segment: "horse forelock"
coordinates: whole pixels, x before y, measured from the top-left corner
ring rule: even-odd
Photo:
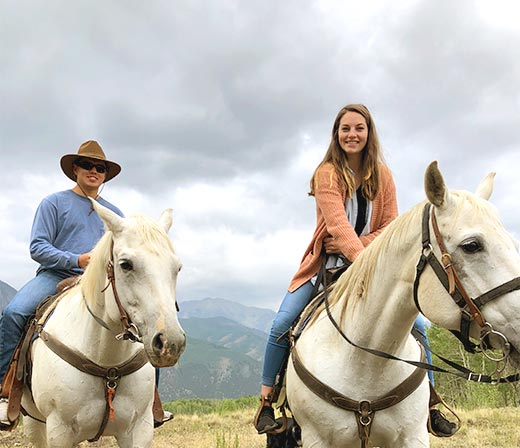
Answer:
[[[149,251],[160,256],[165,256],[168,254],[175,253],[173,245],[165,230],[155,221],[144,215],[134,215],[130,218],[132,221],[132,226],[133,230]]]

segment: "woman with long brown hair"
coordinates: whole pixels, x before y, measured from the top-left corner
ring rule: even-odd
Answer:
[[[317,274],[320,269],[325,252],[327,269],[352,263],[365,247],[373,241],[398,214],[396,192],[392,175],[383,158],[375,125],[369,110],[363,104],[349,104],[339,111],[334,121],[329,147],[323,159],[316,169],[310,181],[310,195],[316,198],[316,226],[312,239],[305,252],[298,270],[290,282],[287,293],[273,322],[265,352],[261,391],[261,404],[255,419],[255,426],[259,434],[267,433],[277,428],[271,403],[275,378],[287,356],[288,338],[283,336],[312,298]],[[452,428],[448,427],[444,430],[451,433]],[[456,426],[445,420],[448,425]]]

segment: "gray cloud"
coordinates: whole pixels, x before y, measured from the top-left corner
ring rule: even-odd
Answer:
[[[373,113],[387,159],[396,180],[401,211],[423,199],[422,178],[427,163],[438,160],[449,187],[473,190],[487,171],[498,171],[494,198],[507,228],[519,235],[520,223],[516,210],[520,137],[517,133],[520,99],[520,64],[515,52],[520,38],[518,27],[506,25],[520,14],[515,2],[500,2],[490,13],[483,2],[405,1],[395,4],[323,1],[238,3],[234,2],[106,2],[102,7],[86,1],[42,3],[28,0],[2,3],[0,17],[2,66],[0,89],[0,147],[6,172],[6,187],[1,194],[4,241],[0,249],[17,253],[0,263],[4,278],[18,288],[34,269],[24,250],[35,206],[44,195],[69,186],[57,166],[62,154],[76,151],[82,141],[92,138],[99,140],[110,158],[123,164],[123,172],[103,193],[127,212],[142,211],[156,215],[167,206],[174,206],[177,226],[173,236],[183,254],[186,278],[178,285],[186,297],[221,296],[274,307],[298,263],[314,227],[314,201],[306,196],[310,175],[324,153],[335,114],[347,102],[365,102]],[[245,260],[248,267],[237,278],[226,274]],[[254,253],[239,256],[238,245]]]

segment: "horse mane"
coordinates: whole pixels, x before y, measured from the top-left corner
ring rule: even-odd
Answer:
[[[107,266],[110,261],[114,239],[114,234],[108,229],[92,250],[90,262],[83,275],[80,282],[83,294],[87,303],[91,303],[105,287],[107,284]],[[175,253],[172,243],[166,232],[157,222],[146,216],[142,215],[134,215],[125,219],[125,230],[129,229],[132,234],[132,241],[138,241],[145,246],[147,250],[155,254],[166,256]]]
[[[348,269],[338,280],[329,297],[329,302],[332,306],[342,300],[341,318],[343,319],[348,303],[355,304],[365,297],[374,278],[380,256],[386,252],[403,246],[403,239],[409,239],[412,234],[417,234],[418,250],[420,247],[421,219],[426,200],[424,200],[396,218],[387,228],[366,247]],[[482,201],[473,194],[466,191],[450,191],[451,197],[455,199],[456,205],[455,209],[452,213],[452,222],[455,223],[465,204],[469,203],[475,213],[479,215],[483,214],[492,219],[498,219],[493,208],[486,205],[491,203]]]
[[[366,295],[376,271],[376,266],[381,255],[400,246],[400,243],[404,237],[408,236],[414,227],[419,227],[415,224],[421,215],[425,201],[424,201],[396,218],[389,224],[387,228],[366,247],[342,276],[338,280],[331,293],[329,299],[329,303],[333,305],[339,302],[342,297],[344,297],[341,314],[342,318],[348,303],[356,303]]]

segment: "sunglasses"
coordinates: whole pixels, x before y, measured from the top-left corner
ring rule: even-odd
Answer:
[[[84,160],[76,160],[74,163],[78,166],[85,170],[90,171],[93,167],[99,173],[105,173],[109,170],[108,169],[105,165],[101,164],[94,164],[88,161]]]

